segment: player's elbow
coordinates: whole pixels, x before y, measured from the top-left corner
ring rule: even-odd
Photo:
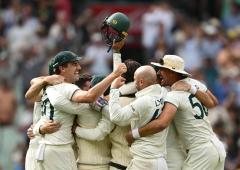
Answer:
[[[216,107],[219,103],[218,99],[215,98],[213,101],[213,105],[215,105],[212,107]]]
[[[31,101],[32,102],[36,101],[36,97],[35,97],[29,93],[27,92],[26,91],[25,98],[25,99]]]
[[[30,100],[31,100],[31,97],[28,92],[26,92],[25,97],[25,99]]]

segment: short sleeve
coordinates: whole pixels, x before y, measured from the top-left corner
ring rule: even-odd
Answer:
[[[181,97],[182,95],[180,94],[184,92],[176,91],[170,91],[172,92],[168,92],[165,99],[165,102],[168,102],[174,105],[178,108],[181,102]]]
[[[190,79],[190,84],[197,87],[199,90],[206,92],[207,90],[207,86],[203,83],[199,81],[194,79]]]
[[[79,87],[74,84],[67,83],[63,83],[58,85],[52,86],[47,87],[50,88],[56,88],[57,90],[58,91],[62,93],[67,99],[71,100],[72,97],[74,93],[78,90],[79,90]]]
[[[204,84],[200,82],[198,82],[197,85],[199,88],[199,90],[206,92],[207,90],[207,86]]]

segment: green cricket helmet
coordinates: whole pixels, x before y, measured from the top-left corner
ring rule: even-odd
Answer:
[[[55,74],[56,72],[56,67],[57,69],[60,65],[61,66],[66,63],[71,62],[78,61],[82,58],[80,57],[74,53],[70,51],[62,51],[60,52],[51,59],[49,63],[49,75]]]
[[[114,39],[115,39],[116,42],[118,42],[125,38],[128,34],[128,32],[127,34],[130,24],[129,18],[124,14],[120,12],[117,12],[113,14],[105,18],[105,19],[103,22],[101,29],[101,33],[104,41],[110,46],[111,46]]]

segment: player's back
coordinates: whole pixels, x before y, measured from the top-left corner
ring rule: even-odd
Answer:
[[[110,160],[110,143],[109,138],[108,136],[103,139],[104,140],[96,141],[92,141],[81,138],[75,137],[76,141],[79,148],[78,153],[78,158],[77,162],[82,165],[93,165],[91,164],[97,165],[95,164],[102,165],[107,164]],[[101,113],[94,110],[88,104],[85,108],[81,110],[81,114],[79,114],[76,121],[78,125],[78,126],[91,129],[96,127],[98,123],[101,118]]]
[[[164,105],[164,99],[167,93],[167,89],[158,85],[152,85],[148,90],[150,91],[144,95],[142,96],[144,102],[143,104],[145,109],[142,109],[140,115],[139,119],[133,120],[131,123],[132,129],[143,126],[151,121],[155,119],[159,116]],[[130,151],[136,155],[140,156],[144,158],[156,158],[161,157],[166,155],[166,140],[168,129],[169,128],[167,128],[162,131],[155,134],[137,139],[131,146]],[[137,100],[139,99],[137,96]]]
[[[198,146],[203,143],[210,141],[210,138],[213,133],[210,123],[208,119],[208,113],[207,109],[194,95],[189,93],[190,92],[176,91],[172,91],[168,93],[166,100],[167,101],[177,106],[177,112],[174,121],[178,133],[186,149],[190,149],[190,148]],[[203,84],[196,80],[188,78],[187,78],[183,80],[195,86],[197,86],[201,91],[206,91],[207,89]]]

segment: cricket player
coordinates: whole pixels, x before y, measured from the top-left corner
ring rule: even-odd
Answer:
[[[77,126],[75,132],[78,137],[86,140],[97,141],[105,140],[105,138],[109,139],[111,144],[111,152],[112,158],[109,164],[110,166],[110,170],[115,170],[119,169],[121,170],[126,169],[128,165],[132,159],[131,153],[130,153],[128,144],[125,138],[125,135],[130,129],[129,123],[122,124],[119,126],[111,122],[108,110],[108,107],[104,107],[102,113],[102,117],[97,126],[93,128],[89,128],[89,126]],[[125,106],[131,102],[135,99],[136,88],[133,82],[133,78],[135,70],[141,65],[137,62],[132,60],[127,60],[123,63],[125,63],[127,67],[127,72],[121,75],[126,78],[126,84],[120,88],[121,96],[120,98],[121,106]],[[116,69],[118,64],[122,62],[120,51],[125,44],[126,36],[122,41],[118,42],[113,41],[112,45],[113,51],[113,64],[114,70]],[[99,111],[103,106],[100,101],[95,103],[95,107],[94,108]],[[100,103],[101,106],[96,106]]]
[[[156,83],[157,76],[155,70],[150,66],[141,66],[135,71],[134,78],[135,84],[138,91],[136,94],[136,100],[122,108],[119,102],[119,88],[124,82],[124,78],[119,78],[114,81],[111,86],[109,105],[110,118],[113,122],[117,124],[123,122],[128,122],[131,126],[132,129],[146,124],[154,119],[159,116],[159,112],[162,108],[164,103],[164,98],[167,92],[167,90]],[[167,128],[161,132],[147,137],[140,138],[133,143],[129,151],[133,154],[133,158],[130,164],[127,169],[140,170],[150,169],[163,170],[167,170],[167,166],[165,158],[166,154],[166,146]]]
[[[32,170],[36,168],[37,161],[36,161],[35,157],[37,150],[39,144],[38,143],[40,140],[40,136],[34,136],[33,132],[33,126],[40,120],[41,116],[41,103],[42,102],[38,101],[34,103],[33,118],[33,125],[29,128],[27,133],[30,140],[29,146],[26,154],[25,163],[25,169],[28,170]],[[60,129],[60,124],[56,122],[48,122],[44,125],[43,130],[46,133],[52,133]],[[63,77],[59,75],[50,75],[52,76],[47,76],[46,75],[45,80],[49,85],[53,85],[59,82],[63,81]]]
[[[109,164],[111,157],[111,145],[108,137],[104,138],[100,140],[96,140],[94,141],[82,138],[80,138],[81,132],[80,133],[80,134],[75,131],[76,135],[75,134],[75,139],[78,147],[78,151],[77,164],[79,170],[109,170]],[[77,126],[78,127],[89,129],[95,128],[102,117],[101,113],[92,109],[89,104],[85,109],[80,110],[80,114],[78,115],[76,120]],[[91,82],[94,82],[98,77],[94,76]],[[89,133],[88,132],[87,136],[91,136],[93,134]]]
[[[176,127],[176,131],[186,152],[187,156],[182,165],[182,170],[224,170],[224,162],[226,154],[223,144],[219,140],[214,133],[208,119],[208,113],[205,107],[196,97],[200,91],[207,92],[207,88],[203,84],[196,80],[189,78],[189,74],[184,70],[184,61],[179,57],[175,55],[165,55],[161,64],[155,63],[156,66],[160,67],[159,73],[161,77],[161,84],[164,84],[166,86],[175,86],[179,81],[183,81],[190,84],[188,92],[180,91],[172,91],[168,93],[165,99],[165,103],[164,108],[159,118],[151,122],[143,128],[133,130],[138,133],[135,137],[151,135],[159,132],[167,128],[169,124],[173,121],[174,126]],[[204,103],[209,99],[202,99],[202,102]],[[210,98],[213,98],[210,93]]]
[[[110,168],[110,170],[121,169],[126,169],[128,165],[132,159],[132,156],[129,150],[129,147],[127,142],[125,138],[125,134],[130,130],[130,127],[128,122],[123,122],[120,126],[111,122],[110,119],[108,109],[109,108],[105,107],[103,109],[103,114],[101,119],[98,123],[98,125],[94,128],[88,128],[81,126],[82,127],[77,127],[75,132],[78,137],[88,140],[99,141],[103,140],[109,134],[109,136],[111,144],[111,150],[112,158],[110,164],[109,162]],[[134,84],[132,81],[135,70],[141,65],[137,62],[132,60],[127,60],[123,63],[125,63],[127,67],[127,72],[122,76],[127,78],[126,83],[127,84],[125,84],[119,88],[121,94],[120,99],[120,103],[122,107],[134,101],[135,97],[136,89]]]
[[[73,111],[70,108],[69,112],[62,111],[67,107],[61,104],[57,103],[57,97],[54,93],[54,89],[55,90],[59,91],[64,97],[70,101],[81,103],[86,102],[92,102],[97,99],[106,88],[110,85],[112,81],[126,71],[126,67],[124,64],[120,64],[117,69],[113,72],[100,83],[96,86],[88,91],[84,91],[80,90],[77,86],[73,84],[79,77],[79,72],[81,68],[79,64],[79,59],[76,54],[68,51],[64,51],[57,54],[52,61],[51,66],[51,72],[64,76],[64,83],[52,86],[45,87],[42,97],[42,116],[38,124],[34,128],[34,134],[41,133],[41,126],[48,120],[52,120],[59,121],[61,125],[60,129],[56,132],[51,134],[45,134],[42,138],[41,142],[38,149],[37,159],[39,160],[39,169],[65,169],[63,170],[72,169],[77,169],[74,154],[72,149],[73,137],[71,133],[71,130],[73,123],[74,118]],[[32,85],[32,87],[30,95],[27,92],[26,96],[35,96],[40,93],[41,88],[45,86],[45,82],[40,82],[40,84]]]

